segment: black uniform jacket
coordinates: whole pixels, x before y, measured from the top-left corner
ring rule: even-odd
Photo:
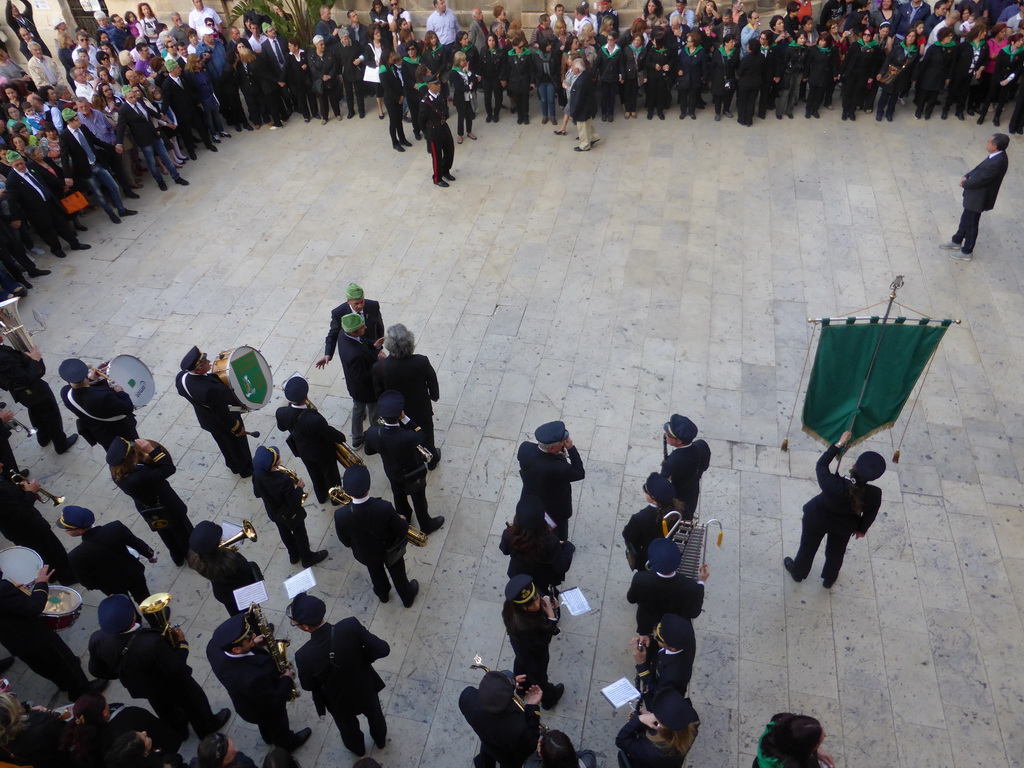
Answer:
[[[272,470],[270,471],[255,471],[252,477],[254,495],[262,500],[271,521],[294,528],[307,517],[301,502],[303,490],[296,486],[284,472]]]
[[[311,409],[287,405],[279,408],[276,412],[276,421],[278,429],[289,432],[294,444],[294,450],[301,459],[323,464],[328,464],[336,460],[335,444],[347,441],[344,433],[330,425],[322,413]]]
[[[127,551],[127,547],[131,547],[147,558],[153,558],[154,552],[147,543],[132,533],[130,529],[121,522],[116,520],[100,526],[93,527],[83,533],[80,544],[69,553],[69,562],[80,583],[88,589],[98,590],[108,595],[116,594],[124,591],[127,585],[144,576],[145,566]]]
[[[369,632],[356,617],[348,617],[334,625],[325,623],[311,634],[309,640],[294,654],[301,688],[311,692],[318,714],[323,715],[326,708],[343,715],[354,715],[372,710],[377,695],[386,686],[373,666],[373,662],[390,655],[390,648],[387,642]],[[329,656],[333,652],[333,664]]]
[[[665,613],[673,613],[692,620],[701,614],[704,596],[704,586],[690,578],[678,573],[670,577],[663,577],[652,571],[638,571],[634,575],[627,594],[627,602],[637,605],[637,623],[639,631],[649,634]]]
[[[356,560],[364,564],[382,563],[386,548],[405,535],[409,525],[386,500],[374,497],[360,504],[352,504],[339,507],[335,513],[335,524],[337,535],[344,545],[350,547]]]
[[[347,389],[353,400],[363,403],[372,403],[376,401],[372,378],[372,368],[377,360],[377,349],[370,344],[364,343],[361,339],[342,334],[337,342],[338,352],[343,367]]]
[[[650,543],[664,535],[662,524],[663,515],[657,507],[649,506],[632,515],[622,530],[622,536],[625,542],[632,547],[635,554],[635,564],[637,570],[646,570],[647,554]]]
[[[401,426],[375,425],[367,429],[365,439],[365,451],[367,455],[380,454],[383,462],[386,475],[392,483],[402,483],[405,474],[424,462],[424,458],[416,447],[423,444],[423,433],[411,419]]]
[[[123,437],[132,442],[137,436],[137,425],[131,396],[126,392],[117,392],[105,382],[99,382],[86,387],[76,389],[66,384],[60,391],[61,398],[67,408],[79,419],[78,432],[93,444],[97,443],[107,449],[116,437]]]
[[[700,489],[700,481],[703,474],[709,467],[711,454],[709,446],[702,440],[696,440],[689,445],[674,449],[663,462],[661,472],[663,476],[670,478],[676,490],[676,498],[683,502],[686,516],[692,518],[696,510]]]
[[[833,445],[821,455],[816,465],[816,474],[821,492],[806,503],[803,508],[805,516],[821,521],[826,521],[837,530],[865,533],[874,521],[879,510],[882,496],[879,488],[869,484],[865,486],[863,506],[863,513],[859,518],[855,513],[848,492],[848,488],[852,481],[830,471],[830,465],[841,449],[837,446]]]
[[[497,760],[501,768],[520,766],[531,754],[535,753],[540,735],[540,721],[539,708],[535,705],[527,705],[523,713],[511,700],[505,709],[498,713],[485,712],[479,705],[479,690],[475,687],[466,687],[459,697],[459,708],[468,723],[480,738],[483,751]]]
[[[506,528],[502,535],[499,545],[500,552],[511,557],[506,573],[510,577],[522,574],[528,574],[533,578],[534,582],[542,587],[561,585],[571,565],[576,546],[569,542],[561,543],[555,533],[549,529],[545,538],[542,555],[534,559],[512,551],[512,540],[510,529]]]
[[[114,635],[97,629],[89,639],[89,674],[104,679],[119,679],[133,698],[160,697],[191,679],[193,673],[187,663],[188,648],[173,648],[159,630],[143,626],[133,632]]]
[[[541,499],[548,515],[555,521],[567,520],[572,514],[572,492],[570,483],[585,478],[585,470],[578,451],[575,447],[568,450],[568,462],[563,455],[547,453],[540,450],[536,443],[522,442],[517,452],[523,486],[521,497],[532,495]]]
[[[57,637],[41,617],[49,595],[47,582],[36,582],[30,594],[26,594],[6,578],[0,580],[0,641],[12,655],[21,656],[27,653],[37,655],[53,639]]]
[[[264,718],[277,716],[290,699],[293,683],[290,678],[279,673],[272,658],[266,650],[257,647],[250,654],[238,656],[230,654],[210,643],[207,647],[207,658],[214,674],[228,692],[233,708],[240,717],[250,723],[258,723]]]
[[[187,399],[192,405],[200,426],[205,430],[212,432],[226,432],[237,435],[244,431],[244,425],[240,415],[228,408],[239,405],[230,389],[214,374],[195,375],[183,370],[176,376],[176,387],[179,394]]]

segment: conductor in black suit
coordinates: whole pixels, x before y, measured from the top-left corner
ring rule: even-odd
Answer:
[[[664,437],[666,449],[670,446],[674,449],[665,456],[660,473],[669,478],[676,490],[676,498],[683,503],[683,519],[693,520],[698,505],[702,475],[709,467],[711,454],[709,446],[702,440],[695,440],[698,430],[695,424],[688,418],[675,413],[664,425]]]
[[[370,633],[356,617],[348,617],[333,625],[324,621],[327,606],[318,598],[300,592],[288,608],[288,615],[293,626],[310,635],[308,641],[294,653],[301,687],[311,692],[316,711],[321,717],[328,711],[333,717],[347,749],[360,757],[365,756],[365,742],[358,718],[359,713],[366,716],[371,737],[378,748],[383,749],[386,743],[387,725],[378,694],[386,685],[373,667],[373,662],[390,655],[390,647],[386,641]]]
[[[986,145],[988,157],[962,178],[959,185],[963,188],[963,210],[957,231],[953,236],[950,243],[940,245],[942,249],[953,251],[949,254],[951,258],[970,262],[978,234],[981,214],[994,208],[1000,186],[1008,168],[1008,159],[1006,153],[1010,138],[1005,134],[997,133],[991,137]]]
[[[60,244],[61,239],[67,242],[72,250],[88,250],[91,246],[80,243],[59,201],[64,195],[64,187],[55,176],[34,166],[30,168],[24,158],[18,152],[8,151],[5,156],[12,169],[7,175],[6,184],[7,198],[10,208],[11,226],[17,229],[26,218],[57,258],[67,257]]]
[[[392,505],[385,500],[370,496],[371,479],[369,471],[365,466],[357,465],[346,469],[343,482],[345,492],[353,498],[351,503],[338,508],[335,513],[336,534],[344,545],[351,548],[355,559],[367,568],[375,592],[382,603],[388,602],[391,585],[388,579],[388,572],[405,607],[411,607],[419,590],[418,582],[407,578],[404,557],[398,557],[391,563],[385,563],[387,549],[405,537],[408,529],[408,520],[397,513]]]
[[[688,619],[696,618],[702,611],[705,590],[704,585],[710,574],[708,566],[704,563],[699,571],[700,580],[695,580],[677,572],[682,557],[676,543],[666,538],[660,538],[651,543],[648,550],[649,570],[635,573],[627,593],[627,602],[637,605],[636,615],[637,633],[642,635],[650,634],[665,613],[673,613]]]
[[[60,390],[61,399],[69,411],[77,417],[77,430],[92,445],[99,444],[105,452],[115,438],[120,437],[133,442],[138,436],[134,405],[129,394],[120,387],[96,376],[83,361],[71,357],[61,362],[58,370],[61,378],[68,383]]]
[[[206,356],[194,345],[180,362],[181,372],[176,379],[177,392],[191,403],[200,426],[212,435],[223,455],[228,469],[244,478],[252,476],[252,457],[243,420],[238,410],[236,399],[226,385],[215,375],[211,373],[212,366]]]
[[[415,354],[415,335],[402,324],[396,324],[389,327],[384,337],[384,349],[390,354],[374,365],[372,373],[375,390],[378,396],[385,390],[399,391],[405,397],[405,413],[420,426],[423,436],[423,445],[434,455],[428,463],[428,469],[433,471],[440,459],[440,452],[435,444],[432,403],[437,402],[440,395],[437,374],[426,355]]]
[[[98,139],[88,128],[83,125],[77,112],[66,108],[61,112],[65,125],[59,136],[59,144],[61,152],[61,166],[67,187],[71,182],[83,191],[87,190],[91,192],[95,201],[100,205],[115,224],[122,222],[120,217],[136,215],[137,211],[126,209],[118,187],[107,166],[112,163],[116,152],[115,147]],[[114,205],[113,209],[107,201],[107,196]]]
[[[547,514],[555,525],[559,540],[568,541],[568,520],[573,515],[571,483],[584,479],[585,471],[581,458],[563,422],[557,421],[544,424],[535,431],[536,443],[526,441],[520,444],[517,453],[523,485],[521,497],[532,495],[542,499]]]
[[[478,687],[469,686],[462,691],[459,698],[459,708],[468,723],[481,741],[480,752],[473,759],[474,768],[520,768],[528,757],[536,752],[540,733],[540,721],[539,706],[542,696],[541,688],[535,684],[524,695],[524,709],[520,709],[513,700],[514,684],[507,675],[497,671],[488,671],[483,677]]]
[[[368,332],[369,327],[364,317],[357,313],[348,313],[341,318],[341,328],[343,332],[337,339],[337,349],[343,367],[347,389],[353,401],[352,416],[352,444],[355,449],[361,447],[364,440],[364,417],[372,426],[377,421],[377,397],[373,387],[372,367],[383,354],[381,348],[383,341],[380,337],[375,342]],[[326,355],[315,364],[322,368],[331,358]],[[330,344],[331,334],[327,336]]]
[[[303,463],[309,475],[317,501],[322,504],[328,501],[328,489],[341,484],[335,445],[347,441],[344,433],[329,424],[323,414],[311,406],[308,400],[309,383],[301,376],[293,376],[285,383],[284,393],[289,404],[276,409],[276,421],[278,429],[289,433],[288,445]]]

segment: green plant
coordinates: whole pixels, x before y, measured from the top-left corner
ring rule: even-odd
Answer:
[[[280,0],[280,2],[270,2],[266,0],[242,0],[232,6],[229,18],[230,23],[234,24],[248,11],[252,10],[271,18],[280,36],[284,38],[298,37],[306,45],[310,45],[314,33],[314,29],[319,20],[320,7],[325,4],[318,0]]]

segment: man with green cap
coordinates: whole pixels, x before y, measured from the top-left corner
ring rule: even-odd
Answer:
[[[12,169],[6,179],[7,198],[10,208],[11,226],[17,229],[25,218],[30,221],[34,229],[57,257],[62,258],[66,256],[59,239],[65,240],[73,250],[88,250],[91,246],[80,243],[74,230],[69,223],[68,217],[58,202],[64,193],[64,186],[50,173],[42,171],[34,165],[30,168],[24,158],[17,152],[8,151],[5,158]]]
[[[114,147],[99,140],[81,122],[78,112],[67,108],[61,111],[65,126],[60,135],[61,164],[65,179],[65,186],[69,189],[73,186],[89,190],[94,198],[115,224],[122,223],[119,217],[136,215],[136,211],[127,209],[123,202],[117,185],[107,167],[116,153]],[[112,209],[103,193],[104,189],[113,205]]]
[[[361,447],[364,441],[364,417],[367,417],[371,426],[377,423],[377,400],[372,377],[372,368],[375,362],[385,356],[382,349],[383,339],[379,339],[375,342],[370,342],[366,334],[367,326],[360,314],[352,313],[342,317],[341,324],[343,333],[338,340],[337,347],[343,368],[348,391],[353,400],[352,421],[352,444],[355,449]]]
[[[346,291],[346,302],[340,305],[332,310],[330,327],[325,342],[325,354],[316,364],[316,368],[323,368],[332,360],[341,329],[341,321],[344,316],[353,313],[360,315],[363,319],[367,327],[365,338],[369,340],[383,339],[385,332],[385,326],[381,314],[379,302],[366,299],[362,287],[353,282],[348,284]]]

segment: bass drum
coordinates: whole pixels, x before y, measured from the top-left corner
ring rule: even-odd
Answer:
[[[258,410],[267,405],[272,397],[272,374],[270,366],[259,350],[248,346],[240,346],[220,352],[212,363],[212,371],[231,391],[239,406],[247,410]]]
[[[0,569],[3,573],[3,577],[18,586],[34,584],[39,571],[44,563],[43,558],[35,551],[25,547],[16,546],[0,550]]]
[[[54,631],[61,631],[70,627],[76,622],[80,615],[83,602],[81,595],[74,589],[58,585],[50,585],[48,598],[42,616],[45,623]]]
[[[153,399],[155,392],[155,379],[150,369],[139,359],[130,355],[118,355],[110,361],[107,370],[107,374],[113,383],[117,384],[130,394],[133,403],[136,408],[144,407]]]

